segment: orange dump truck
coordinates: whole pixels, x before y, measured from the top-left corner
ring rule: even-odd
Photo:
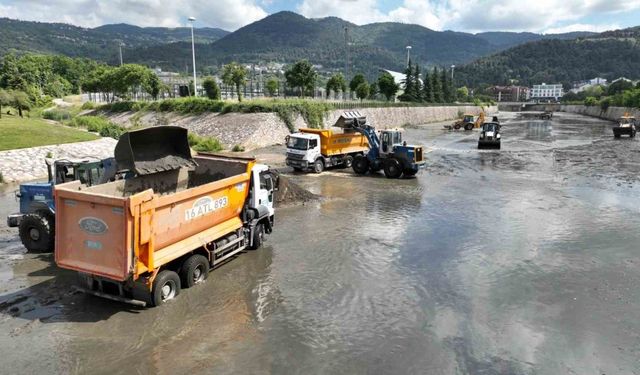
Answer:
[[[289,135],[286,140],[287,149],[286,160],[286,164],[298,171],[305,170],[312,170],[317,173],[321,173],[326,167],[339,166],[350,167],[356,155],[363,155],[368,149],[368,144],[365,136],[357,132],[346,129],[343,131],[335,131],[327,129],[300,129],[299,132]]]
[[[205,281],[210,269],[246,249],[255,249],[261,246],[265,233],[271,233],[274,223],[273,197],[275,181],[267,166],[258,164],[253,159],[200,154],[193,157],[187,143],[185,129],[173,127],[158,127],[127,133],[121,137],[116,148],[116,161],[119,169],[128,171],[133,177],[87,188],[78,181],[55,186],[56,221],[55,259],[58,266],[80,272],[82,287],[88,292],[99,296],[140,305],[158,305],[178,295],[181,289]]]

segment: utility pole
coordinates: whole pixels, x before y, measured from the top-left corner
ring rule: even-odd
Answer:
[[[410,61],[410,52],[412,48],[412,46],[408,45],[407,47],[406,45],[407,53],[407,64],[406,64],[408,68]]]
[[[454,75],[455,65],[451,65],[451,77],[452,83],[454,79]]]
[[[350,59],[349,52],[350,54],[349,47],[349,39],[348,28],[346,25],[344,29],[345,33],[345,59],[346,57],[345,64],[345,81],[349,82]]]
[[[192,48],[193,70],[193,76],[194,92],[194,96],[197,97],[198,95],[197,91],[196,72],[195,50],[194,31],[193,23],[197,20],[193,17],[189,17],[188,19],[190,23],[191,28],[192,44]]]
[[[126,45],[122,42],[119,42],[119,52],[120,66],[124,65],[123,64],[123,60],[122,47]]]

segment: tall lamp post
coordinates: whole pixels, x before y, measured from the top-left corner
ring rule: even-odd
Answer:
[[[451,79],[453,83],[454,77],[454,71],[456,66],[455,65],[451,65]]]
[[[412,48],[412,46],[408,45],[407,47],[406,45],[407,53],[407,67],[409,66],[410,60],[410,52]]]
[[[123,62],[122,47],[126,45],[122,42],[119,42],[119,50],[120,66],[124,65],[123,64]]]
[[[194,92],[194,96],[197,97],[198,95],[197,91],[196,72],[195,50],[194,31],[193,23],[196,21],[196,17],[189,17],[188,19],[190,23],[191,28],[192,44],[192,48],[193,70],[193,74]]]

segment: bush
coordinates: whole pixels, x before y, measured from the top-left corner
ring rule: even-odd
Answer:
[[[1,172],[0,173],[0,183],[4,183],[4,178]]]
[[[302,116],[307,124],[312,128],[321,128],[323,124],[324,118],[333,107],[330,103],[326,103],[306,100],[255,100],[247,102],[227,104],[222,110],[222,114],[231,112],[248,113],[257,113],[261,112],[276,113],[279,117],[287,126],[291,132],[295,131],[294,125],[295,115],[298,114]]]
[[[584,105],[587,106],[594,106],[598,104],[598,102],[596,98],[594,97],[587,97],[584,101]]]
[[[81,107],[82,110],[88,110],[93,109],[97,106],[92,102],[88,101],[84,103],[83,103]]]
[[[42,113],[43,118],[46,119],[57,121],[63,121],[70,120],[72,117],[71,113],[67,110],[63,109],[53,108]]]
[[[70,124],[71,126],[80,127],[86,128],[88,131],[97,133],[103,137],[109,137],[117,139],[127,130],[125,128],[119,125],[112,123],[106,119],[102,117],[96,116],[81,116],[73,118]]]
[[[216,138],[199,136],[193,133],[188,133],[188,140],[189,144],[193,150],[201,152],[214,152],[222,150],[223,148],[222,144]]]
[[[242,146],[237,144],[238,145],[234,145],[231,151],[234,152],[244,152],[245,150],[246,149]]]

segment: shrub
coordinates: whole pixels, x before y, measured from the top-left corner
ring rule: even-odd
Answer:
[[[594,97],[587,97],[584,101],[584,105],[587,106],[594,106],[598,104],[598,102],[596,98]]]
[[[4,178],[1,172],[0,173],[0,183],[4,183]]]
[[[84,103],[83,103],[81,107],[82,110],[88,110],[93,109],[97,106],[92,102],[88,101]]]
[[[188,133],[188,140],[189,144],[193,150],[201,152],[214,152],[222,150],[223,148],[222,144],[216,138],[199,136],[193,133]]]
[[[126,130],[125,128],[119,125],[112,123],[106,119],[102,117],[96,116],[81,116],[73,118],[70,124],[73,126],[86,128],[88,131],[97,133],[103,137],[112,137],[110,138],[118,139]]]
[[[237,144],[235,145],[234,145],[231,151],[234,152],[244,152],[245,150],[246,149],[242,146]]]
[[[46,119],[57,121],[63,121],[70,120],[72,117],[71,113],[67,110],[63,109],[53,108],[42,113],[43,118]]]
[[[53,158],[53,153],[49,151],[46,155],[45,158],[49,159]]]

